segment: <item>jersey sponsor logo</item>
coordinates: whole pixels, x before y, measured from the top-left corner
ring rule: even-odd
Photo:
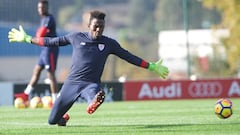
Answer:
[[[104,50],[105,46],[104,44],[98,44],[98,47],[100,51]]]
[[[191,82],[188,90],[189,94],[193,97],[217,97],[221,95],[223,90],[222,85],[218,82],[193,82],[192,84]]]

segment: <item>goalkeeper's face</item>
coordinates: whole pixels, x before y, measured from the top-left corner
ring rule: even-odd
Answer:
[[[105,25],[105,21],[100,19],[95,18],[93,19],[92,19],[89,25],[90,35],[91,35],[93,39],[97,39],[97,38],[102,36],[104,29]]]
[[[48,5],[47,4],[39,3],[38,4],[38,12],[40,16],[43,16],[48,14]]]

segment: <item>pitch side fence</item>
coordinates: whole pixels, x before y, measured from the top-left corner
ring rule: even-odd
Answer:
[[[197,99],[220,98],[240,98],[240,79],[213,79],[211,80],[198,80],[194,81],[186,80],[173,81],[171,80],[163,81],[159,80],[153,81],[128,81],[124,83],[114,82],[103,82],[102,87],[106,94],[106,102],[119,101],[127,101],[150,100],[160,100],[193,99]],[[0,85],[0,106],[5,105],[13,105],[14,97],[14,93],[24,92],[23,91],[27,84],[16,84],[8,82],[2,82]],[[41,97],[46,95],[50,95],[49,84],[38,84],[33,92],[31,93],[31,97],[35,96],[39,96]],[[58,87],[61,88],[62,84],[59,84]]]

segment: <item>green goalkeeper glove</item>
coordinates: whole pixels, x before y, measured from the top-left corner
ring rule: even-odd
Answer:
[[[18,30],[14,28],[11,29],[8,34],[9,42],[24,42],[31,43],[32,36],[26,34],[26,33],[21,25],[19,26],[19,30]]]
[[[160,60],[154,63],[150,62],[149,65],[148,69],[151,71],[155,72],[157,74],[164,79],[166,78],[169,72],[168,68],[162,65],[162,61],[163,61],[161,58]]]

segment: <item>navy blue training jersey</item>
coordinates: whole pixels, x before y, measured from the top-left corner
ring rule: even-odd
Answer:
[[[72,60],[72,64],[69,75],[67,79],[67,81],[75,82],[84,81],[92,82],[96,83],[100,83],[101,76],[102,74],[107,57],[111,54],[113,54],[137,66],[141,66],[141,65],[144,60],[130,53],[126,50],[122,48],[118,42],[113,39],[110,38],[105,36],[102,36],[95,40],[90,37],[87,32],[81,32],[77,33],[71,33],[67,35],[61,37],[51,38],[44,38],[44,46],[62,46],[71,44],[73,48]]]
[[[42,28],[46,28],[50,31],[44,32],[45,33],[41,36],[48,37],[55,37],[57,36],[56,31],[56,23],[54,18],[50,13],[50,15],[42,17],[40,21],[40,25],[36,33],[37,38],[38,36],[39,31],[41,34],[42,32]]]

